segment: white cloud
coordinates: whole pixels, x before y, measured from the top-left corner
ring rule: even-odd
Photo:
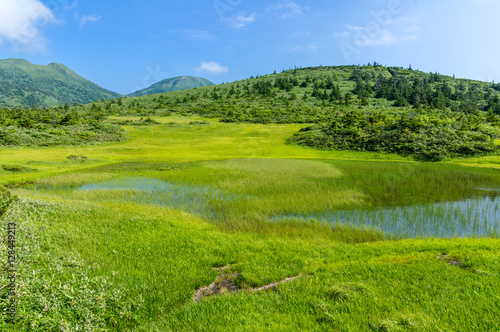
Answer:
[[[396,44],[398,41],[394,34],[389,31],[385,29],[381,29],[373,30],[368,27],[360,26],[347,26],[348,30],[340,34],[336,34],[337,37],[346,38],[353,38],[354,44],[358,47],[363,47],[381,45],[389,45]]]
[[[415,41],[419,39],[419,37],[415,35],[407,35],[409,36],[405,36],[404,35],[403,40],[408,41]]]
[[[187,38],[197,40],[204,40],[208,41],[211,40],[215,40],[216,38],[214,35],[210,34],[210,32],[206,30],[182,30],[184,31],[179,32],[187,37]]]
[[[351,36],[351,32],[347,31],[342,31],[344,32],[337,32],[333,34],[334,37],[339,38],[347,39],[348,38]]]
[[[284,19],[302,16],[305,12],[309,10],[309,7],[304,7],[300,6],[293,2],[289,2],[287,3],[283,3],[274,5],[267,7],[266,12],[274,11],[278,12],[278,16]]]
[[[366,27],[360,26],[352,26],[348,25],[347,27],[349,30],[356,31],[362,31],[366,30]]]
[[[76,0],[74,1],[70,4],[65,5],[64,8],[65,9],[67,10],[76,8],[78,4],[78,1]]]
[[[358,38],[356,42],[357,45],[362,47],[364,46],[387,45],[395,44],[397,41],[395,36],[389,31],[384,29],[385,30],[381,30],[377,35],[371,36],[368,34],[364,34],[363,37]]]
[[[91,22],[91,23],[100,21],[102,18],[101,16],[97,15],[82,15],[81,17],[75,14],[75,19],[79,22],[80,28],[83,28],[87,23]]]
[[[229,72],[228,67],[219,64],[213,61],[207,62],[203,61],[200,66],[196,68],[196,72],[203,72],[211,74],[221,74]]]
[[[5,40],[11,43],[13,48],[18,51],[45,51],[46,41],[42,35],[41,30],[45,25],[58,23],[51,10],[38,0],[0,0],[0,43]]]
[[[257,13],[253,13],[247,16],[246,16],[244,12],[233,16],[229,18],[225,18],[224,21],[225,21],[231,26],[234,28],[243,28],[247,26],[247,25],[256,21],[257,17]]]
[[[194,30],[190,29],[180,30],[170,29],[165,31],[167,32],[167,33],[175,36],[180,38],[198,41],[210,41],[217,40],[216,36],[211,34],[208,30]]]
[[[421,28],[418,26],[414,25],[410,27],[405,31],[410,32],[414,32],[421,31]]]
[[[302,45],[296,45],[292,47],[289,49],[285,49],[285,51],[290,52],[315,52],[320,49],[321,45],[320,43],[316,42],[312,42]]]

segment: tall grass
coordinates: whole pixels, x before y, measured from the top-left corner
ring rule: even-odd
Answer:
[[[495,195],[495,191],[483,190],[499,185],[499,174],[491,170],[474,170],[459,167],[406,164],[280,159],[235,159],[192,164],[188,167],[177,166],[160,171],[152,169],[132,173],[126,168],[121,172],[96,174],[86,173],[81,176],[59,177],[41,181],[36,187],[38,192],[50,193],[71,199],[91,201],[120,201],[164,206],[177,209],[204,217],[225,229],[267,232],[276,228],[290,229],[283,224],[293,224],[289,218],[314,219],[324,223],[321,232],[331,233],[331,228],[325,224],[352,226],[377,232],[381,229],[386,235],[398,237],[437,237],[498,236],[500,213],[497,201],[479,198]],[[278,220],[282,221],[277,225],[271,225]]]
[[[364,210],[358,209],[326,212],[322,214],[277,216],[273,220],[288,220],[292,217],[302,220],[317,220],[329,222],[334,228],[340,225],[349,225],[357,227],[368,227],[381,230],[393,238],[404,238],[435,237],[444,238],[467,237],[487,237],[500,238],[500,198],[486,197],[462,201],[400,207],[373,209]]]
[[[101,201],[93,203],[55,203],[31,202],[22,210],[15,208],[11,217],[32,218],[32,231],[23,229],[20,234],[40,236],[40,246],[32,238],[22,246],[27,259],[22,271],[35,271],[34,275],[25,272],[19,281],[24,282],[22,295],[25,300],[19,313],[19,331],[59,329],[73,331],[86,326],[88,330],[149,331],[192,330],[205,331],[272,330],[330,330],[336,326],[351,326],[360,332],[393,326],[401,328],[410,323],[418,330],[432,330],[436,326],[443,330],[454,330],[471,327],[481,330],[495,330],[499,323],[494,319],[498,314],[496,289],[500,286],[497,275],[500,271],[498,256],[499,244],[497,240],[423,240],[389,241],[351,245],[341,244],[321,236],[281,236],[244,233],[223,233],[201,219],[170,209],[131,203]],[[240,275],[237,281],[240,286],[260,286],[303,273],[302,277],[288,284],[279,285],[278,292],[228,294],[194,303],[190,299],[197,288],[211,283],[216,275],[215,266],[230,265]],[[437,257],[444,254],[464,263],[463,267],[452,266]],[[121,314],[132,314],[135,319],[129,319]],[[68,253],[78,253],[76,260]]]
[[[214,123],[207,126],[184,126],[127,129],[130,139],[125,142],[93,147],[0,150],[0,158],[9,158],[9,163],[37,168],[38,172],[13,174],[0,171],[0,182],[35,181],[33,185],[13,190],[19,196],[43,199],[24,208],[11,210],[20,221],[29,221],[33,227],[21,232],[26,239],[22,247],[26,254],[36,251],[44,254],[25,261],[23,279],[25,287],[22,321],[45,325],[47,330],[63,327],[69,330],[84,327],[123,331],[326,331],[348,329],[357,331],[390,330],[446,331],[467,330],[498,331],[500,272],[499,239],[411,239],[391,241],[379,230],[367,226],[331,225],[327,221],[296,218],[274,221],[273,216],[290,214],[317,215],[330,211],[368,214],[378,210],[403,210],[415,205],[428,206],[435,203],[472,200],[496,194],[482,189],[498,189],[499,170],[462,167],[452,164],[417,164],[396,156],[349,152],[327,152],[284,145],[285,138],[300,127],[296,126],[223,125]],[[191,299],[197,288],[208,285],[215,280],[217,272],[213,267],[228,266],[239,275],[235,282],[242,287],[258,287],[300,274],[301,278],[277,287],[277,292],[228,294],[207,298],[196,304]],[[86,155],[92,163],[67,163],[67,155]],[[473,161],[493,168],[498,160],[492,157]],[[19,331],[43,330],[39,325],[32,328],[24,324]]]
[[[110,281],[109,276],[100,276],[93,274],[92,267],[74,251],[68,250],[57,252],[60,242],[47,227],[52,221],[52,216],[74,209],[70,206],[62,206],[58,204],[29,200],[23,198],[14,202],[0,223],[0,232],[7,234],[7,224],[16,223],[16,261],[16,280],[8,279],[13,273],[3,269],[0,274],[0,305],[3,309],[10,308],[8,293],[10,289],[10,283],[14,281],[16,285],[16,301],[14,323],[10,322],[12,318],[5,309],[0,317],[0,330],[5,331],[108,331],[110,327],[120,329],[126,326],[134,325],[142,301],[140,297],[128,298],[124,289]],[[0,245],[0,257],[7,262],[7,243],[2,241]]]

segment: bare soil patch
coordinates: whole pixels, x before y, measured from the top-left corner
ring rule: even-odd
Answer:
[[[233,282],[240,274],[238,273],[232,273],[228,272],[231,266],[226,266],[219,268],[215,268],[219,273],[214,282],[207,286],[202,287],[197,290],[193,296],[193,301],[197,303],[205,297],[212,296],[220,294],[235,293],[241,291],[253,292],[268,291],[270,290],[277,291],[276,286],[297,279],[301,277],[301,275],[296,276],[287,278],[283,280],[272,283],[261,287],[253,288],[242,288]]]

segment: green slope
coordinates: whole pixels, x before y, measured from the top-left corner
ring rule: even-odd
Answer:
[[[196,88],[207,86],[215,85],[214,83],[206,79],[198,77],[190,76],[181,76],[177,77],[166,79],[156,83],[149,87],[129,94],[130,97],[142,96],[145,95],[161,93],[176,91],[184,90]]]
[[[500,137],[500,84],[461,79],[434,73],[426,73],[416,70],[375,65],[300,68],[221,85],[211,86],[185,91],[176,91],[165,94],[127,98],[117,103],[106,101],[100,105],[110,114],[152,116],[150,115],[195,114],[211,118],[219,118],[222,122],[271,123],[292,123],[315,124],[297,135],[289,142],[316,148],[388,152],[414,156],[418,159],[435,161],[455,157],[467,157],[500,152],[498,141]]]
[[[120,94],[104,89],[80,76],[65,66],[61,64],[52,63],[46,66],[33,64],[26,60],[20,59],[6,59],[0,61],[0,107],[31,106],[35,105],[38,107],[49,106],[54,106],[66,103],[70,105],[76,103],[82,104],[100,100],[120,97]]]
[[[367,66],[341,66],[300,68],[229,83],[188,90],[176,91],[161,95],[149,95],[123,99],[123,105],[107,101],[101,104],[107,106],[111,113],[151,115],[167,109],[171,112],[190,112],[205,116],[219,117],[225,122],[278,123],[319,123],[331,120],[333,114],[353,110],[396,112],[407,110],[422,112],[435,111],[452,111],[458,114],[492,113],[500,116],[500,84],[454,78],[449,76],[395,67],[388,67],[377,65]]]

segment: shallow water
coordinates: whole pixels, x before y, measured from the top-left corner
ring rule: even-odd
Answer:
[[[398,238],[438,237],[443,238],[466,237],[500,237],[500,196],[487,196],[461,201],[430,204],[405,207],[327,211],[321,213],[304,215],[298,214],[279,215],[269,218],[273,221],[280,221],[292,218],[323,221],[327,222],[333,225],[340,224],[379,229],[386,233]],[[206,217],[213,221],[224,220],[223,211],[231,208],[231,203],[248,197],[223,192],[211,186],[196,186],[171,183],[155,179],[143,177],[124,177],[103,182],[85,185],[80,187],[77,192],[89,192],[97,194],[102,194],[105,199],[116,199],[144,204],[154,204],[176,208]],[[222,203],[224,208],[220,208]]]
[[[333,225],[337,223],[345,225],[352,225],[360,227],[369,227],[382,230],[386,234],[390,234],[398,238],[438,237],[443,238],[468,237],[498,237],[500,233],[500,197],[483,197],[454,202],[449,202],[405,207],[385,208],[369,210],[360,209],[335,211],[318,214],[277,216],[272,219],[278,221],[292,217],[307,220],[313,220],[325,221]]]
[[[230,202],[242,198],[238,195],[225,193],[211,186],[195,186],[172,183],[150,178],[142,177],[126,177],[103,182],[83,185],[76,191],[107,192],[110,199],[118,199],[143,204],[153,204],[172,207],[205,216],[211,219],[216,219],[217,217],[211,206],[214,202]]]

